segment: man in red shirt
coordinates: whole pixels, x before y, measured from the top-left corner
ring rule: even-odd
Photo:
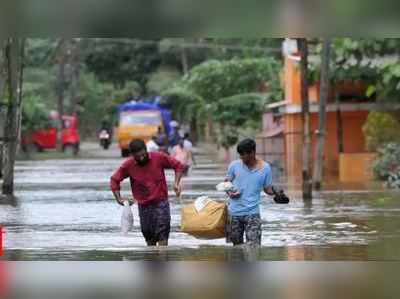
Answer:
[[[120,194],[120,184],[124,179],[129,177],[133,196],[138,204],[139,214],[142,233],[148,246],[167,246],[170,230],[170,209],[168,199],[168,190],[164,170],[167,169],[174,169],[175,173],[175,179],[173,189],[179,198],[181,191],[180,181],[185,167],[177,160],[161,152],[154,152],[148,153],[144,141],[139,139],[131,141],[129,147],[132,157],[126,160],[116,172],[112,175],[110,185],[115,198],[119,204],[123,205],[124,200]]]

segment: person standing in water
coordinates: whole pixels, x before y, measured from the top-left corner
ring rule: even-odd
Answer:
[[[148,246],[167,246],[170,232],[170,223],[171,219],[167,184],[164,169],[174,169],[175,173],[175,179],[173,188],[178,198],[181,193],[181,186],[180,182],[185,167],[177,160],[161,152],[154,152],[148,153],[145,142],[139,138],[130,142],[129,147],[131,153],[131,157],[125,161],[113,175],[110,180],[110,187],[117,202],[122,205],[124,201],[120,193],[120,184],[126,177],[130,179],[132,194],[138,205],[141,230]]]
[[[228,205],[228,224],[227,228],[228,234],[227,239],[235,245],[240,245],[244,243],[244,233],[246,237],[246,243],[250,245],[260,245],[262,233],[260,211],[260,206],[261,200],[260,193],[262,191],[271,196],[275,194],[272,184],[272,176],[270,164],[256,157],[256,144],[254,140],[250,139],[244,139],[238,144],[237,149],[240,159],[234,161],[229,165],[226,176],[226,180],[233,183],[235,191],[228,193],[230,199]]]
[[[185,148],[183,139],[181,139],[177,145],[173,147],[171,155],[183,165],[185,169],[184,174],[185,175],[189,174],[188,173],[190,168],[192,167],[193,163],[192,151],[186,148]]]

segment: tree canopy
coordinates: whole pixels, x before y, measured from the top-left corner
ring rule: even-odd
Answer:
[[[194,118],[204,124],[207,120],[203,116],[207,114],[212,114],[212,118],[219,125],[220,135],[224,137],[220,140],[220,144],[226,146],[234,144],[239,136],[239,128],[249,126],[260,125],[265,103],[281,100],[283,96],[280,81],[281,63],[273,58],[258,59],[237,59],[222,61],[215,60],[207,61],[195,67],[174,86],[163,94],[168,104],[173,108],[175,116],[184,121],[191,122]]]
[[[334,38],[332,45],[331,74],[331,79],[336,82],[349,80],[354,81],[362,81],[368,85],[366,93],[367,97],[375,96],[378,100],[400,102],[400,40],[396,38]],[[310,62],[311,76],[311,81],[317,81],[319,77],[319,59]],[[313,40],[314,52],[319,53],[321,49],[319,40]]]

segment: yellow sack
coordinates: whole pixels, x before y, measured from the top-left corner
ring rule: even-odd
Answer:
[[[203,205],[200,210],[195,203],[186,206],[182,208],[181,215],[181,231],[187,233],[199,239],[212,239],[225,238],[225,234],[226,216],[227,216],[225,203],[219,203],[210,199],[205,202],[203,200]]]

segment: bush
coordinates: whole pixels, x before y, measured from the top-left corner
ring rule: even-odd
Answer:
[[[378,150],[378,156],[373,166],[373,170],[375,175],[378,179],[384,180],[387,182],[387,186],[391,188],[400,188],[400,143],[389,143]]]
[[[268,82],[269,88],[269,92],[275,101],[282,99],[282,89],[280,83],[279,73],[282,67],[280,62],[272,58],[265,58],[261,59],[234,59],[227,61],[210,60],[203,63],[192,68],[189,74],[184,76],[181,83],[188,89],[201,96],[206,102],[211,103],[215,102],[223,98],[230,97],[239,94],[253,92],[257,92],[260,85],[264,82]]]
[[[363,131],[366,139],[366,143],[367,149],[371,151],[375,151],[379,148],[391,142],[400,143],[400,122],[392,115],[388,113],[371,112],[368,117],[367,121],[363,128]]]

